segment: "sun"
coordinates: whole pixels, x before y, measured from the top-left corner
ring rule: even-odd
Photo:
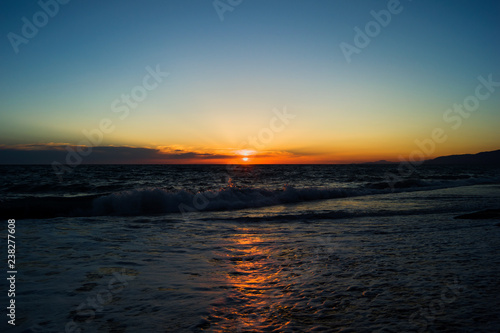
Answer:
[[[241,156],[241,161],[245,162],[249,162],[253,156],[254,155],[257,153],[255,150],[245,149],[241,149],[243,150],[238,150],[234,153],[240,156]]]

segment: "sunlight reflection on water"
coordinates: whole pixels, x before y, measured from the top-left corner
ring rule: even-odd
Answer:
[[[285,295],[281,290],[285,289],[286,273],[278,262],[282,256],[273,244],[272,235],[260,235],[261,231],[250,228],[240,228],[233,238],[228,239],[228,243],[224,245],[225,253],[221,254],[229,264],[228,270],[224,277],[230,292],[211,307],[210,311],[217,323],[210,331],[217,332],[237,332],[270,330],[279,329],[287,324],[282,319],[277,317],[277,312],[286,310]]]

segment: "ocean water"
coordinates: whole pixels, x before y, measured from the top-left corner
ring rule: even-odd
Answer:
[[[0,325],[13,332],[500,332],[500,228],[497,219],[454,219],[457,215],[492,208],[500,208],[500,169],[495,167],[447,166],[421,166],[398,179],[388,175],[399,175],[398,165],[202,166],[143,165],[99,166],[81,165],[60,180],[49,166],[0,166],[0,213],[3,219],[16,219],[16,327],[8,325],[5,315]],[[8,248],[2,237],[2,250]]]

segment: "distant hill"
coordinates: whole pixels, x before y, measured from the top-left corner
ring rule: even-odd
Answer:
[[[455,155],[443,156],[428,160],[423,163],[431,165],[452,164],[461,164],[484,165],[500,165],[500,150],[496,150],[494,151],[486,152],[482,152],[475,154],[469,154]],[[401,162],[395,162],[384,160],[379,160],[379,161],[360,163],[366,165],[376,165],[393,164],[397,164]]]
[[[434,165],[443,164],[460,164],[493,165],[500,165],[500,150],[495,150],[495,151],[476,153],[478,154],[469,154],[457,155],[443,156],[439,157],[429,160],[425,161],[425,164],[430,164]]]

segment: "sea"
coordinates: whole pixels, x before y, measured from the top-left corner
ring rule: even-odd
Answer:
[[[3,221],[1,244],[4,260],[0,331],[5,332],[500,332],[500,224],[498,219],[456,218],[461,215],[500,207],[500,168],[490,166],[422,165],[409,169],[397,164],[377,165],[78,165],[63,175],[55,173],[50,165],[0,166],[0,215]],[[15,256],[15,265],[7,267],[8,254]],[[16,307],[12,321],[12,298]],[[16,251],[7,252],[13,242]]]

